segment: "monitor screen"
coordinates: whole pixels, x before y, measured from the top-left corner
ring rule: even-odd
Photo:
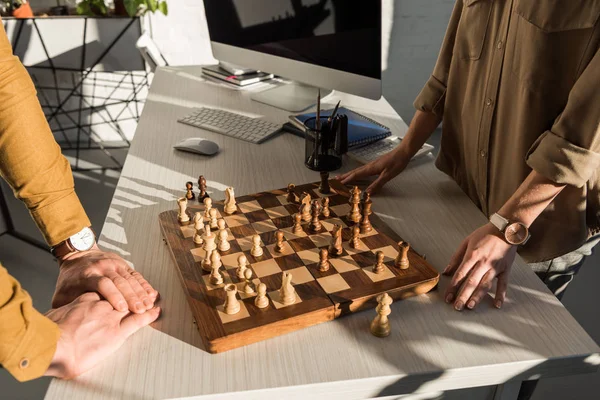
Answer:
[[[205,9],[211,41],[347,72],[381,80],[381,0],[204,0]]]

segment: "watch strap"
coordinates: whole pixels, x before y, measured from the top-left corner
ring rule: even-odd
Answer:
[[[489,221],[497,228],[503,233],[508,225],[509,224],[509,220],[503,217],[497,213],[495,213],[490,217]]]
[[[54,257],[59,258],[63,257],[68,254],[76,250],[71,246],[70,241],[70,239],[68,239],[51,248],[51,253]]]

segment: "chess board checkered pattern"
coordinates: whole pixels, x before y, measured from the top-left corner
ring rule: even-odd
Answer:
[[[346,216],[350,209],[348,189],[337,182],[331,181],[331,194],[325,195],[318,192],[318,183],[296,186],[297,195],[307,191],[313,199],[329,196],[330,216],[320,216],[321,230],[317,232],[309,231],[308,222],[302,222],[303,232],[293,234],[293,215],[299,211],[299,204],[287,202],[286,189],[236,197],[237,211],[232,215],[223,214],[223,202],[213,202],[213,207],[218,210],[217,218],[223,218],[226,224],[230,249],[221,253],[223,283],[215,286],[209,282],[209,272],[202,270],[201,263],[206,256],[202,246],[193,243],[194,230],[193,224],[182,226],[177,222],[177,211],[170,211],[160,215],[161,226],[188,294],[200,331],[210,352],[230,348],[233,342],[236,347],[275,335],[261,332],[283,321],[298,320],[297,329],[335,318],[342,314],[362,309],[380,293],[397,291],[397,297],[418,294],[434,287],[439,277],[436,271],[412,250],[409,254],[410,268],[403,271],[394,266],[399,237],[375,215],[371,215],[373,230],[367,234],[362,234],[357,248],[349,247],[349,241],[353,224]],[[237,260],[241,253],[245,255],[253,272],[254,288],[261,282],[267,286],[268,308],[260,309],[253,304],[256,293],[248,294],[244,292],[245,280],[236,277]],[[343,253],[335,257],[330,256],[330,269],[325,272],[319,271],[319,252],[321,248],[328,248],[332,239],[331,232],[336,224],[342,226]],[[231,282],[237,286],[242,310],[234,315],[227,315],[223,309],[225,298],[223,287]],[[283,271],[290,272],[297,297],[295,304],[285,306],[280,302],[279,294]],[[261,237],[263,256],[255,257],[251,255],[252,237],[257,234]],[[383,273],[376,274],[372,272],[378,250],[385,254]],[[283,252],[274,251],[277,229],[284,232]],[[204,212],[204,204],[191,200],[188,206],[190,217],[196,212]],[[210,219],[204,217],[205,225]]]

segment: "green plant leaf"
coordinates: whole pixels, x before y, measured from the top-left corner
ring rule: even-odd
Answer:
[[[146,0],[146,3],[149,10],[154,13],[158,8],[158,0]]]
[[[159,11],[161,11],[166,17],[168,14],[168,9],[167,2],[165,1],[163,1],[159,3],[158,7]]]
[[[139,0],[124,0],[124,6],[128,15],[133,18],[137,13],[139,4]]]
[[[76,11],[78,15],[93,15],[90,8],[90,4],[86,1],[82,2],[80,2],[77,6]]]
[[[104,0],[96,0],[95,2],[98,9],[101,15],[107,15],[108,10],[106,5],[104,2]]]

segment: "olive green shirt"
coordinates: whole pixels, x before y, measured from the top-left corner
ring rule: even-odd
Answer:
[[[55,245],[91,224],[74,190],[74,182],[69,163],[62,155],[60,148],[54,139],[37,98],[35,89],[27,71],[14,55],[0,19],[0,176],[8,182],[14,191],[15,196],[24,202],[48,244]],[[21,382],[41,376],[47,369],[53,357],[60,334],[58,326],[33,308],[31,298],[15,279],[0,265],[0,364]]]
[[[443,118],[441,148],[436,164],[439,169],[452,177],[477,206],[488,216],[498,211],[533,170],[555,182],[567,185],[530,227],[531,239],[519,252],[527,262],[545,261],[567,253],[581,246],[588,237],[600,230],[600,26],[600,0],[457,0],[433,74],[415,101],[416,109],[432,112]]]

